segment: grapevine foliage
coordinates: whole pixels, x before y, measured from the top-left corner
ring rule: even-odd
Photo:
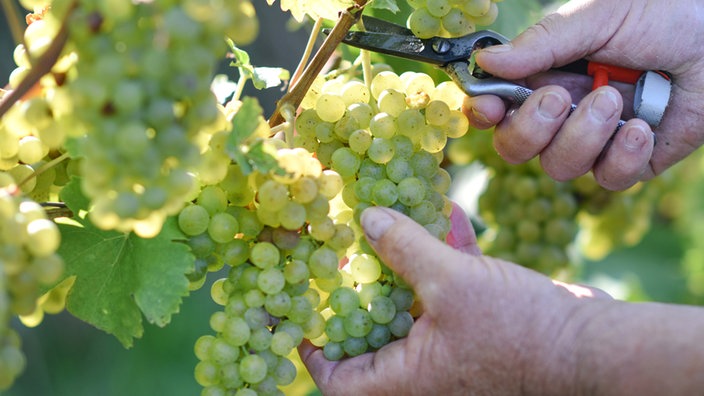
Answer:
[[[210,318],[211,332],[195,342],[195,378],[206,395],[275,395],[298,378],[294,349],[305,339],[322,348],[327,359],[336,360],[376,350],[406,335],[423,308],[408,285],[380,260],[364,238],[359,222],[364,208],[383,205],[408,215],[442,241],[450,231],[452,164],[482,163],[490,180],[481,200],[481,215],[489,229],[481,236],[486,251],[553,274],[567,268],[578,230],[593,237],[605,235],[604,213],[626,213],[636,220],[647,218],[657,188],[636,187],[621,196],[601,190],[588,176],[571,183],[557,183],[542,175],[535,161],[514,167],[501,162],[491,148],[489,131],[473,131],[461,109],[463,94],[452,82],[435,81],[426,73],[395,71],[364,53],[356,60],[342,59],[334,70],[311,69],[290,81],[292,87],[268,122],[256,98],[241,96],[246,83],[263,90],[288,84],[292,74],[282,68],[254,66],[249,54],[238,47],[252,43],[260,27],[250,0],[214,1],[202,0],[125,2],[97,0],[23,0],[29,25],[13,56],[17,67],[0,99],[0,389],[9,388],[25,366],[20,339],[8,323],[15,314],[28,326],[39,325],[44,314],[63,310],[109,333],[127,347],[143,334],[143,319],[162,327],[168,324],[184,298],[205,283],[209,273],[221,274],[211,288],[212,300],[223,308]],[[284,0],[268,0],[300,22],[322,18],[349,27],[360,12],[396,13],[418,37],[463,35],[495,22],[500,0]],[[622,229],[609,228],[609,241],[634,243],[648,227],[647,221],[633,221]],[[228,55],[240,77],[236,83],[214,73],[217,63]],[[591,242],[603,255],[615,246]],[[325,45],[335,47],[342,38],[333,34]]]

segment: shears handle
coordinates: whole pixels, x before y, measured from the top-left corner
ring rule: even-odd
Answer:
[[[642,119],[653,127],[657,127],[661,121],[669,101],[671,90],[671,80],[663,73],[650,71],[644,72],[586,61],[579,61],[571,64],[572,69],[561,68],[562,70],[584,74],[590,74],[590,70],[576,70],[577,67],[592,68],[591,72],[594,78],[594,89],[606,84],[609,80],[625,82],[635,84],[634,111],[636,117]],[[470,69],[469,62],[451,62],[444,67],[445,72],[470,96],[489,95],[495,95],[521,106],[534,91],[515,83],[488,75],[484,73],[481,77],[475,77]],[[626,123],[620,120],[616,130]],[[572,103],[570,112],[576,110],[576,105]]]

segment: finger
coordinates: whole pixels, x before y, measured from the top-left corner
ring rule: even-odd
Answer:
[[[305,339],[298,348],[302,361],[322,393],[326,395],[365,395],[378,393],[380,389],[386,389],[390,382],[409,383],[401,379],[409,368],[403,360],[408,339],[401,339],[386,345],[375,353],[366,353],[355,357],[337,361],[330,361],[325,358],[321,349],[314,346]],[[399,393],[402,389],[396,389]]]
[[[633,185],[640,180],[647,169],[653,151],[654,137],[647,123],[638,119],[633,119],[626,123],[618,132],[611,143],[594,167],[593,172],[598,183],[605,188],[616,191],[625,189]]]
[[[505,117],[506,107],[502,99],[492,95],[484,95],[475,97],[465,97],[462,109],[473,127],[480,129],[487,129],[499,123]]]
[[[541,164],[547,173],[556,180],[563,181],[575,178],[588,172],[594,165],[601,152],[616,129],[622,111],[622,102],[621,97],[615,88],[608,86],[599,88],[584,98],[573,113],[567,118],[562,127],[547,147],[541,152]]]
[[[455,268],[464,257],[462,253],[452,248],[429,234],[423,227],[404,215],[392,209],[381,207],[371,207],[362,212],[361,221],[367,240],[377,253],[382,261],[409,283],[427,306],[431,305],[444,294],[436,289],[441,285],[453,284],[456,276]]]
[[[476,255],[481,255],[481,250],[478,245],[477,242],[476,234],[468,217],[462,208],[457,203],[453,202],[453,208],[450,215],[451,229],[446,238],[447,243],[454,248],[465,253]]]
[[[494,135],[494,146],[498,153],[507,161],[514,164],[526,162],[541,152],[551,141],[568,115],[571,105],[570,95],[564,88],[557,86],[549,86],[537,90],[527,99],[525,103],[502,122],[496,129]]]
[[[605,24],[603,29],[594,29],[594,21],[607,19],[618,21],[628,12],[628,7],[618,2],[601,2],[599,6],[578,8],[577,1],[562,7],[556,12],[547,16],[514,39],[510,44],[488,47],[476,53],[476,61],[485,70],[495,75],[509,79],[519,79],[557,66],[561,66],[595,52],[606,44],[615,31],[617,24]]]

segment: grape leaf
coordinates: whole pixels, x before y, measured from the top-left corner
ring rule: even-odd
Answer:
[[[387,10],[395,14],[400,11],[399,7],[396,0],[373,0],[369,5],[370,8],[383,10]]]
[[[242,104],[233,118],[232,123],[232,129],[227,141],[225,149],[228,155],[241,167],[242,171],[245,175],[257,170],[263,173],[273,171],[278,173],[282,172],[273,154],[267,151],[262,143],[262,140],[256,138],[261,137],[260,128],[267,125],[263,117],[263,110],[256,99],[251,97],[246,97],[242,100]]]
[[[87,218],[78,216],[73,221],[59,224],[62,240],[59,252],[66,264],[66,276],[77,276],[67,300],[67,308],[73,315],[86,322],[113,335],[127,348],[132,347],[134,338],[139,338],[143,335],[142,313],[149,322],[162,327],[169,323],[172,315],[178,312],[182,298],[188,295],[188,281],[184,274],[193,270],[195,260],[187,245],[176,241],[185,238],[178,228],[175,219],[171,218],[165,223],[160,234],[150,239],[141,238],[132,233],[98,230]],[[74,178],[61,190],[61,198],[75,214],[85,213],[89,206],[89,201],[81,192],[80,179]]]
[[[290,78],[290,74],[288,70],[278,67],[254,67],[251,63],[249,54],[245,51],[237,47],[232,40],[228,39],[228,43],[236,61],[231,62],[229,66],[237,67],[241,76],[247,79],[252,79],[253,85],[260,90],[278,86]]]
[[[354,0],[280,0],[280,6],[283,11],[290,11],[292,15],[298,22],[302,22],[307,14],[314,20],[320,18],[335,20],[338,18],[339,12],[346,10],[354,4]],[[277,0],[267,0],[267,4],[271,5]]]

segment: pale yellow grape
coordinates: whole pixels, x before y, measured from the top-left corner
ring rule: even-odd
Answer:
[[[340,95],[347,106],[351,105],[355,103],[368,103],[370,98],[370,92],[366,85],[359,81],[350,81],[343,86],[340,92]]]
[[[466,134],[469,128],[469,121],[463,112],[456,110],[452,110],[449,115],[447,122],[443,125],[443,129],[449,138],[460,138]]]
[[[60,234],[56,225],[51,220],[45,219],[39,219],[31,221],[27,226],[27,235],[28,239],[26,245],[28,249],[34,256],[41,257],[47,256],[53,253],[58,249],[60,242]]]
[[[442,18],[442,25],[451,37],[461,37],[476,31],[476,25],[474,20],[467,14],[458,8],[453,8],[449,13]]]
[[[420,141],[422,149],[431,153],[437,153],[441,151],[445,146],[447,142],[447,136],[442,129],[429,125],[425,125],[421,130],[421,134]]]
[[[479,17],[475,18],[475,23],[478,25],[486,26],[490,25],[495,22],[495,21],[498,16],[498,7],[496,3],[492,2],[489,10],[486,14]]]
[[[441,27],[440,19],[437,18],[430,13],[427,8],[417,8],[409,17],[407,23],[408,28],[419,38],[430,38],[436,36],[440,33]]]
[[[457,84],[451,81],[444,81],[436,86],[431,95],[431,100],[435,100],[445,102],[449,108],[453,110],[460,109],[466,96],[466,95],[457,85]]]
[[[371,86],[371,90],[372,94],[375,99],[379,99],[380,94],[385,90],[390,89],[399,91],[403,90],[403,85],[399,76],[395,73],[391,71],[382,71],[375,76],[372,80]]]
[[[447,14],[452,8],[449,0],[426,0],[426,7],[429,13],[434,16],[440,18]]]
[[[450,113],[450,109],[448,105],[444,102],[435,100],[430,102],[429,103],[425,110],[425,115],[427,123],[431,125],[437,126],[441,126],[447,123],[449,118]]]
[[[391,89],[387,89],[382,92],[379,97],[377,105],[380,112],[384,112],[396,117],[403,111],[407,108],[406,100],[406,96],[401,92]]]
[[[491,8],[492,0],[468,0],[463,3],[462,10],[468,14],[473,17],[480,17],[487,14]]]
[[[406,95],[408,96],[420,93],[424,93],[430,96],[435,89],[435,83],[433,79],[428,75],[424,73],[416,73],[412,72],[410,73],[405,73],[401,77],[404,82]]]
[[[318,99],[315,107],[319,117],[324,121],[329,122],[335,122],[341,119],[344,114],[346,109],[346,105],[342,98],[336,95],[326,94],[322,94]]]

